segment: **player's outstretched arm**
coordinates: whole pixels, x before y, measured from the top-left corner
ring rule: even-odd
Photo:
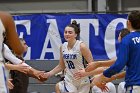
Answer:
[[[65,67],[62,55],[62,48],[60,46],[60,58],[59,63],[55,68],[50,71],[40,75],[39,77],[43,79],[44,78],[46,80],[50,77],[64,70],[65,68]]]
[[[75,79],[81,79],[83,77],[88,76],[92,76],[97,75],[101,73],[106,69],[108,68],[106,67],[100,67],[96,69],[89,72],[86,72],[85,69],[82,69],[75,73],[74,75]]]
[[[112,76],[112,77],[107,79],[106,81],[107,82],[105,83],[110,82],[114,80],[121,79],[125,77],[126,71],[124,71],[122,72],[117,74]]]
[[[112,63],[113,65],[116,59],[115,57],[114,59],[102,61],[96,61],[89,63],[85,70],[87,72],[94,70],[99,67],[108,67],[112,65]]]
[[[15,70],[25,73],[27,73],[29,69],[29,66],[26,66],[22,64],[18,64],[16,65],[5,63],[5,67],[10,70]]]

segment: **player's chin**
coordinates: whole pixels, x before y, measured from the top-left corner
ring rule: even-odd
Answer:
[[[71,40],[69,39],[64,39],[68,42]]]

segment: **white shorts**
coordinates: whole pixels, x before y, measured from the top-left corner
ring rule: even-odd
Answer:
[[[73,84],[69,82],[63,81],[61,81],[57,84],[59,84],[59,88],[61,92],[62,93],[89,93],[90,89],[90,83],[82,84],[78,86],[80,87],[77,87]]]
[[[0,63],[0,93],[9,93],[7,86],[7,77],[6,77],[4,64],[1,62]]]
[[[121,82],[120,84],[119,82],[118,89],[118,93],[125,93],[126,89],[125,88],[125,82]]]
[[[116,89],[115,85],[111,82],[107,83],[106,85],[109,89],[109,91],[107,92],[102,92],[102,90],[96,86],[93,86],[92,91],[92,93],[116,93]]]
[[[124,93],[140,93],[140,86],[133,85],[135,86],[128,87],[126,92]]]

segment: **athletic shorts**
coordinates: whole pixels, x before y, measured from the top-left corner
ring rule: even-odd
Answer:
[[[4,65],[1,61],[0,64],[0,93],[9,93],[7,85],[7,79]]]
[[[63,81],[60,81],[59,84],[59,88],[61,92],[62,93],[89,93],[90,89],[90,84],[87,80],[87,83],[83,84],[78,85],[80,86],[76,86],[70,82],[67,81],[67,83],[64,79]],[[86,82],[86,81],[85,80],[85,82]]]

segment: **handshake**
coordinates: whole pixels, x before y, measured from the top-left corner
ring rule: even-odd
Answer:
[[[45,73],[45,71],[43,71],[37,70],[33,68],[29,68],[28,72],[27,73],[28,76],[31,77],[32,77],[42,82],[46,81],[50,76],[49,72]]]
[[[14,69],[11,70],[16,70],[26,74],[30,77],[32,77],[39,80],[39,81],[43,82],[47,80],[50,76],[50,72],[41,71],[33,68],[25,63],[20,64],[14,65],[13,69],[14,67]],[[7,67],[11,65],[12,64],[6,64]]]

